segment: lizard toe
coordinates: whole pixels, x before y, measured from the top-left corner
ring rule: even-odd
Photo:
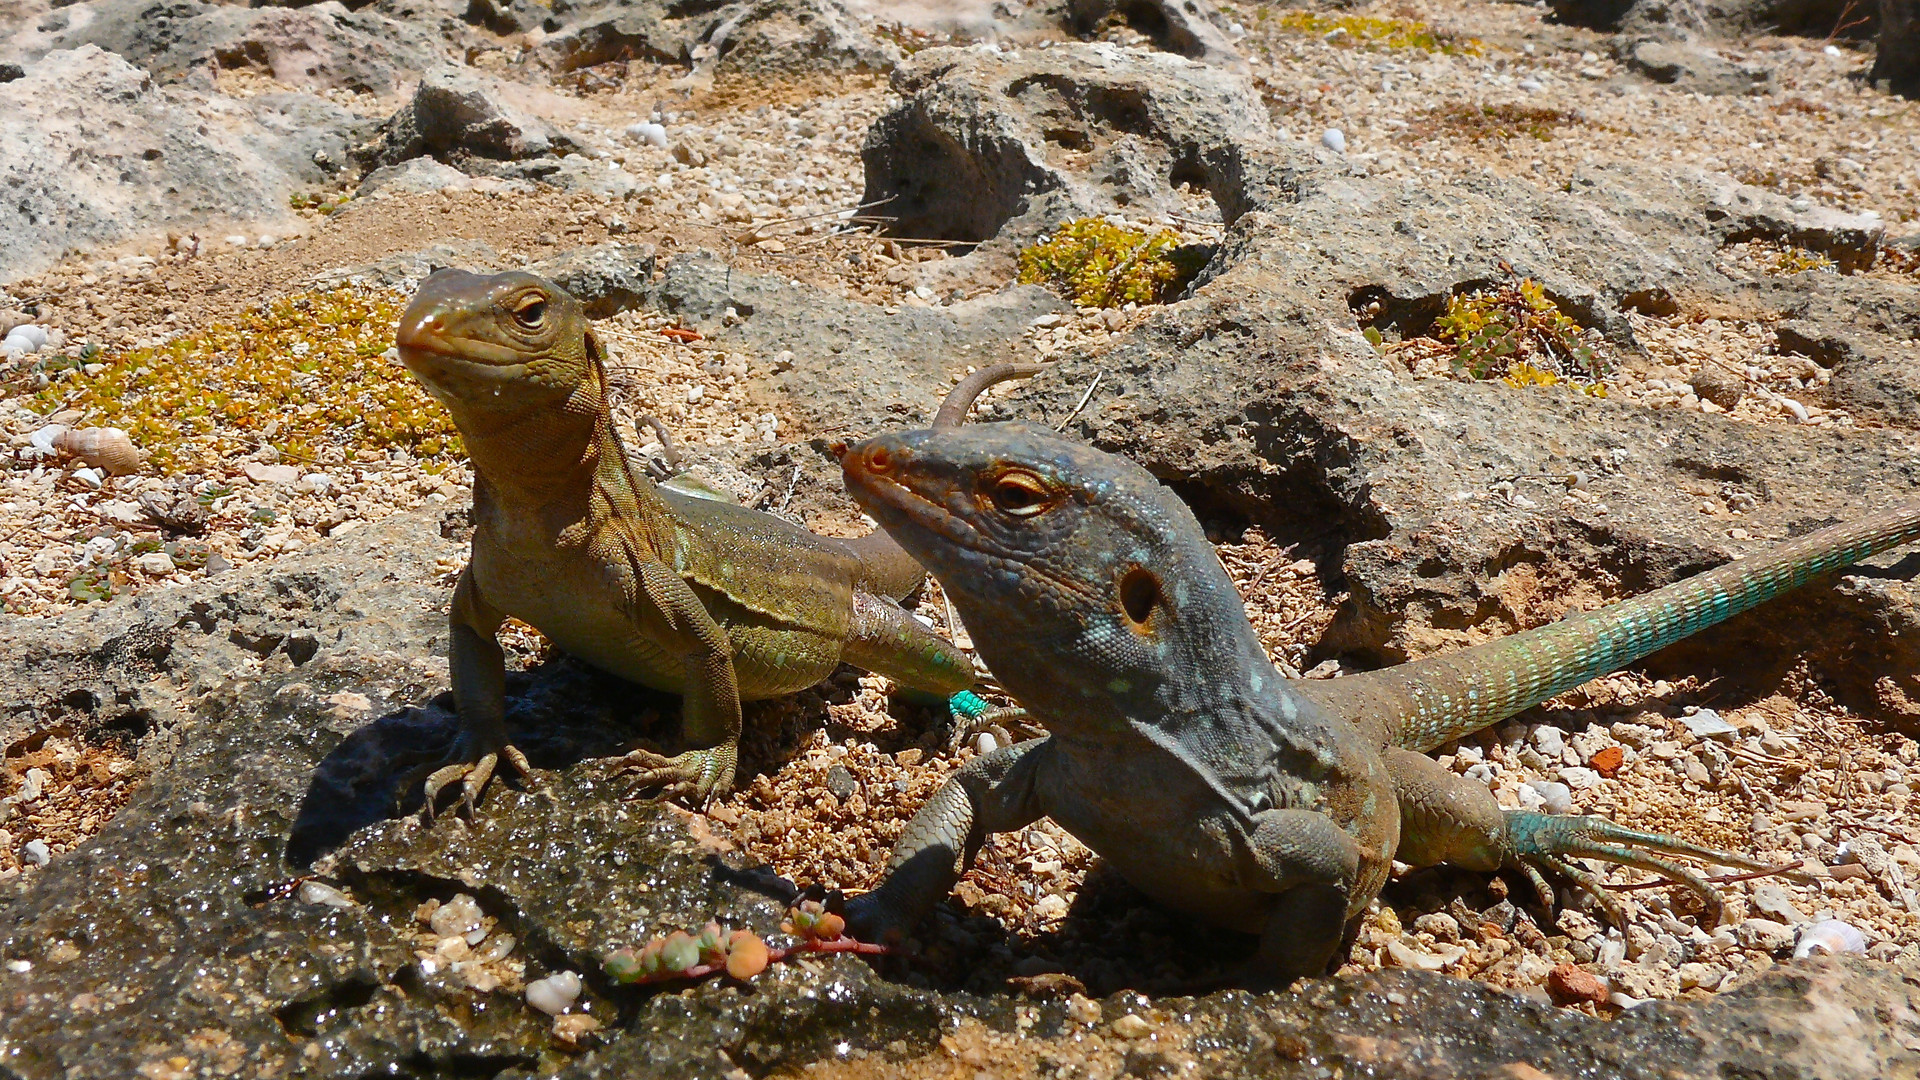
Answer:
[[[627,798],[640,798],[642,792],[658,789],[655,798],[675,798],[685,796],[696,809],[731,791],[735,772],[736,755],[731,747],[716,747],[711,749],[693,750],[671,757],[645,750],[635,750],[622,759],[625,765],[638,770],[627,793]]]
[[[1647,870],[1688,889],[1702,899],[1710,925],[1718,925],[1724,913],[1724,902],[1714,881],[1662,855],[1670,855],[1762,873],[1791,871],[1792,867],[1774,867],[1737,854],[1695,844],[1669,835],[1631,829],[1597,817],[1550,815],[1512,810],[1505,815],[1504,845],[1510,862],[1520,865],[1539,889],[1543,884],[1538,869],[1554,871],[1597,899],[1612,922],[1625,926],[1625,910],[1619,899],[1592,874],[1576,865],[1572,859],[1585,858]]]

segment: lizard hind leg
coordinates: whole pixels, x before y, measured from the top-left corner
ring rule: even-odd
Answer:
[[[1624,913],[1617,899],[1592,875],[1578,869],[1570,859],[1585,858],[1644,869],[1682,885],[1705,902],[1710,925],[1720,923],[1725,905],[1716,888],[1696,871],[1659,855],[1673,855],[1755,871],[1768,871],[1775,867],[1737,854],[1694,844],[1669,835],[1629,828],[1598,817],[1544,814],[1527,811],[1506,811],[1500,843],[1509,862],[1524,866],[1543,866],[1563,876],[1594,897],[1617,924],[1624,925]],[[1542,898],[1551,903],[1551,894]]]
[[[1554,898],[1541,870],[1560,876],[1595,897],[1613,922],[1625,926],[1625,906],[1593,875],[1572,860],[1587,858],[1645,869],[1681,884],[1704,899],[1713,922],[1718,923],[1724,904],[1712,884],[1695,871],[1662,856],[1667,855],[1754,870],[1773,869],[1744,856],[1698,845],[1668,835],[1623,827],[1603,818],[1502,810],[1486,787],[1450,772],[1422,754],[1390,747],[1384,755],[1400,807],[1402,829],[1396,859],[1419,867],[1445,862],[1484,872],[1514,867],[1528,877],[1550,908]]]

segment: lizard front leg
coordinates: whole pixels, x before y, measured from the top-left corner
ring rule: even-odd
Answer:
[[[1240,854],[1239,874],[1245,887],[1275,894],[1254,960],[1243,975],[1251,986],[1283,986],[1295,979],[1324,973],[1344,938],[1350,899],[1360,877],[1361,851],[1355,840],[1323,812],[1301,809],[1273,809],[1255,815],[1251,834]]]
[[[628,754],[626,760],[639,768],[634,789],[661,787],[663,798],[687,794],[697,806],[730,792],[735,777],[742,724],[741,704],[730,639],[688,584],[670,567],[653,559],[633,559],[627,606],[637,630],[683,655],[683,736],[697,748],[669,757],[641,749]]]
[[[455,588],[451,609],[450,676],[461,727],[454,744],[442,759],[415,771],[402,786],[403,792],[425,776],[423,815],[431,820],[439,793],[454,781],[461,781],[460,806],[470,814],[502,756],[521,777],[531,779],[530,765],[522,752],[509,743],[505,725],[504,656],[496,635],[506,617],[481,598],[470,566],[462,571]]]
[[[862,940],[881,941],[901,938],[949,893],[970,865],[988,834],[1023,828],[1045,814],[1039,799],[1040,777],[1054,755],[1051,740],[1041,739],[1012,745],[974,759],[949,779],[911,820],[890,856],[888,875],[879,888],[850,900],[847,909],[849,931]]]
[[[1418,867],[1445,862],[1484,872],[1512,866],[1526,875],[1550,907],[1555,896],[1540,870],[1551,870],[1593,895],[1617,926],[1627,925],[1625,908],[1593,875],[1570,861],[1575,858],[1588,858],[1646,869],[1683,885],[1706,902],[1710,921],[1718,924],[1724,903],[1714,887],[1695,871],[1652,853],[1674,855],[1753,870],[1769,870],[1767,865],[1739,855],[1693,844],[1672,836],[1627,828],[1603,818],[1503,810],[1486,787],[1450,772],[1420,753],[1389,747],[1384,755],[1401,810],[1402,828],[1396,859]]]

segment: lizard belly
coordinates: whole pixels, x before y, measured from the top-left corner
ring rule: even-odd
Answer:
[[[1258,933],[1265,925],[1274,894],[1243,887],[1236,869],[1236,840],[1244,830],[1210,788],[1190,774],[1168,775],[1163,757],[1151,753],[1103,753],[1097,761],[1072,760],[1046,798],[1048,814],[1105,860],[1129,882],[1156,901],[1229,928]],[[1141,791],[1154,791],[1155,799],[1144,803],[1138,796]]]

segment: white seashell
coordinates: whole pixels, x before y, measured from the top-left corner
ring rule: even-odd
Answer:
[[[1344,153],[1347,148],[1347,138],[1342,130],[1335,128],[1331,128],[1324,131],[1321,137],[1322,144],[1327,148],[1337,153]]]
[[[525,989],[526,1000],[530,1006],[549,1015],[559,1015],[572,1007],[580,995],[582,987],[581,975],[571,971],[561,971],[539,980],[528,983]]]
[[[125,431],[116,427],[75,429],[60,433],[51,440],[53,448],[77,457],[88,465],[103,469],[111,475],[124,475],[137,472],[141,465],[141,456]]]
[[[1858,929],[1840,920],[1829,919],[1805,926],[1801,930],[1792,955],[1797,959],[1804,958],[1817,954],[1835,955],[1840,954],[1864,954],[1868,945],[1865,935]]]

